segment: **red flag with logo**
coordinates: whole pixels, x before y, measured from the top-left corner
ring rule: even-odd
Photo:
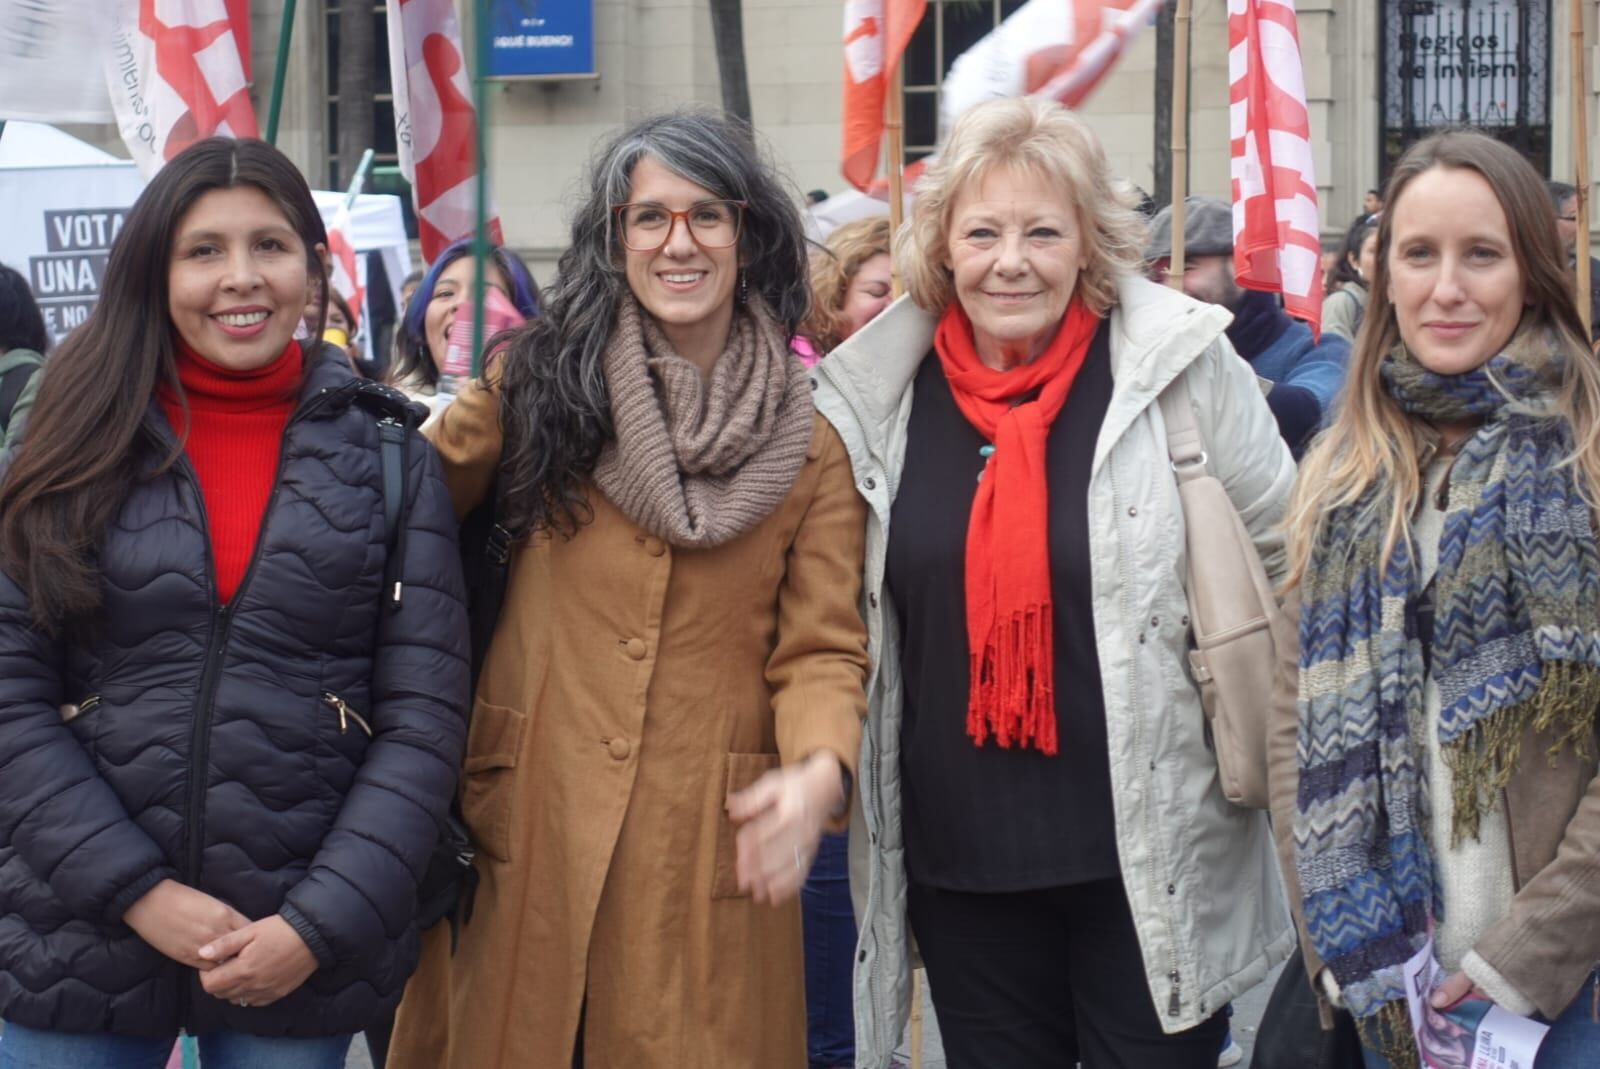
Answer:
[[[113,106],[124,141],[144,175],[150,175],[189,145],[208,136],[257,137],[259,132],[248,92],[248,16],[241,0],[116,0],[112,42],[107,71]]]
[[[877,171],[884,126],[884,106],[889,84],[915,29],[925,12],[927,0],[844,0],[844,26],[843,125],[841,173],[856,188],[867,191]]]
[[[476,221],[476,155],[477,123],[453,0],[388,0],[388,29],[399,162],[403,173],[412,186],[424,259],[432,262],[450,242],[472,234]],[[488,215],[488,236],[493,245],[502,243],[499,219],[491,211]]]
[[[1235,266],[1238,283],[1245,288],[1281,293],[1286,312],[1309,323],[1314,335],[1320,331],[1321,299],[1320,230],[1304,78],[1293,0],[1228,0],[1231,160]]]
[[[334,291],[344,298],[350,306],[353,317],[360,318],[364,300],[364,287],[361,283],[357,253],[351,241],[352,226],[350,210],[347,204],[342,204],[327,228],[328,248],[331,265],[329,281]],[[355,332],[356,323],[351,323],[351,334]]]

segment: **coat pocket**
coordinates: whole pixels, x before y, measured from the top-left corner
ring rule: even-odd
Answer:
[[[511,823],[516,785],[515,769],[518,762],[526,720],[523,712],[485,702],[479,699],[474,704],[463,769],[461,800],[462,817],[476,846],[495,860],[506,862],[511,860]]]
[[[727,753],[724,780],[723,805],[719,805],[715,862],[711,896],[714,900],[747,896],[738,887],[736,868],[736,827],[726,814],[725,803],[728,797],[750,786],[768,771],[779,767],[781,758],[776,754]]]

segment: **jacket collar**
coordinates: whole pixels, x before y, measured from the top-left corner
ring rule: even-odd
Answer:
[[[1224,332],[1232,316],[1223,308],[1196,301],[1175,290],[1137,277],[1126,277],[1117,285],[1117,302],[1111,313],[1114,388],[1102,441],[1112,441],[1174,379]],[[903,296],[815,366],[812,372],[836,390],[858,422],[867,449],[882,461],[887,458],[886,436],[924,357],[930,351],[937,318]],[[1114,436],[1106,434],[1116,422]]]
[[[302,345],[306,366],[294,412],[290,419],[291,424],[316,400],[316,413],[332,414],[349,405],[364,388],[389,390],[356,377],[343,351],[329,344],[304,341]],[[146,429],[165,450],[175,444],[176,440],[158,400],[153,395],[147,406],[144,423]]]

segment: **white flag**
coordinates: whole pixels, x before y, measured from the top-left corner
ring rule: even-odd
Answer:
[[[108,0],[75,0],[65,3],[54,0],[0,0],[0,118],[49,122],[109,123],[115,120],[105,80],[95,75],[104,65],[110,41],[106,30],[110,7]]]
[[[1163,0],[1029,0],[954,61],[941,90],[940,128],[942,136],[967,109],[986,100],[1026,95],[1055,100],[1068,107],[1076,107],[1093,91],[1137,34],[1152,22]]]
[[[226,0],[114,0],[115,17],[106,72],[121,136],[146,178],[189,145],[212,135],[250,138],[259,136],[236,34]]]

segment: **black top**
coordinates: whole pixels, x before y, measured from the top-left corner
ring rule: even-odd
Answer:
[[[926,356],[915,381],[904,472],[891,514],[886,577],[903,636],[904,716],[901,730],[904,828],[908,873],[918,884],[959,891],[1006,893],[1118,877],[1104,702],[1094,631],[1087,501],[1093,452],[1112,391],[1107,323],[1101,322],[1083,366],[1048,436],[1049,545],[1055,628],[1053,641],[1059,752],[1052,758],[1032,748],[1001,749],[991,739],[979,750],[965,731],[969,675],[963,559],[971,507],[987,441],[958,411],[936,353]]]

